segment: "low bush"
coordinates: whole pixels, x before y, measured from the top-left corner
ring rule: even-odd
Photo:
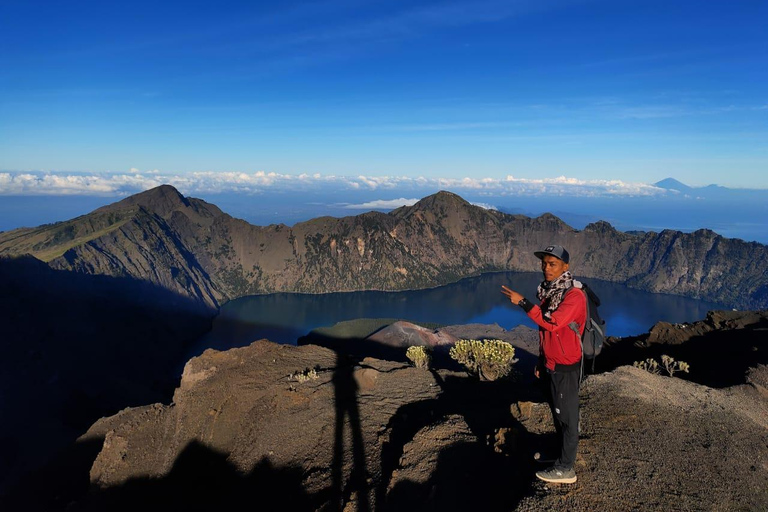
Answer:
[[[428,347],[420,346],[412,346],[407,349],[406,353],[406,357],[413,363],[415,367],[424,369],[429,368],[431,361],[431,355],[430,351]]]
[[[649,358],[643,361],[634,361],[633,365],[638,368],[649,372],[653,374],[660,374],[659,366],[658,362],[652,358]]]
[[[688,363],[681,361],[676,361],[671,357],[667,355],[661,355],[662,365],[669,375],[669,376],[673,376],[675,372],[681,371],[689,374],[690,367]]]
[[[660,374],[662,368],[671,377],[677,372],[681,371],[689,374],[690,366],[688,363],[681,361],[675,361],[671,356],[665,355],[661,355],[661,365],[654,358],[649,358],[644,361],[636,361],[632,364],[638,368],[645,370],[653,374]]]
[[[514,359],[515,351],[514,347],[510,344],[501,340],[494,339],[482,341],[478,340],[460,340],[450,349],[449,353],[452,358],[463,365],[472,373],[477,375],[482,380],[492,381],[508,375],[517,359]]]
[[[315,380],[319,378],[317,371],[315,368],[310,369],[308,368],[303,371],[298,371],[294,373],[290,374],[289,379],[297,381],[301,383],[311,380]]]

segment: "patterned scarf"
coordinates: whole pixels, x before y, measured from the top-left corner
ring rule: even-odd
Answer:
[[[567,290],[573,286],[574,280],[570,271],[565,271],[562,275],[550,282],[544,281],[538,286],[537,297],[542,303],[541,307],[543,311],[544,318],[551,321],[551,314],[555,311],[562,301]]]

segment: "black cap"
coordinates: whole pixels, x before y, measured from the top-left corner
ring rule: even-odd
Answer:
[[[542,259],[544,256],[549,255],[553,256],[561,260],[565,263],[569,263],[569,254],[567,250],[561,246],[557,245],[550,245],[545,248],[541,250],[533,252],[537,258]]]

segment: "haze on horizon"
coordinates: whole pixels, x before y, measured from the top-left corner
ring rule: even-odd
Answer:
[[[764,29],[768,3],[744,0],[730,2],[566,0],[532,2],[527,0],[421,1],[230,2],[223,4],[135,2],[65,2],[9,1],[0,7],[0,171],[11,177],[31,171],[63,171],[63,176],[128,173],[129,169],[183,176],[194,172],[367,177],[396,177],[456,180],[465,178],[568,179],[650,184],[671,176],[696,187],[715,183],[734,188],[768,188],[767,118],[768,34]],[[0,179],[0,194],[14,194]]]

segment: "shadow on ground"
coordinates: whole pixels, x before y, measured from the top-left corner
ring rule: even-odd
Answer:
[[[96,276],[52,269],[33,257],[0,258],[0,310],[2,315],[0,391],[0,508],[16,486],[55,498],[60,481],[70,478],[64,460],[72,459],[73,468],[83,452],[73,447],[74,440],[100,417],[113,414],[125,407],[170,400],[180,378],[173,371],[186,346],[209,329],[215,311],[206,305],[145,282],[126,277]],[[53,467],[59,468],[63,476],[49,479]],[[29,474],[37,470],[46,477]]]
[[[181,510],[280,510],[293,511],[314,510],[314,503],[302,486],[303,472],[301,467],[281,467],[273,465],[268,458],[263,458],[248,473],[242,473],[227,460],[227,454],[219,453],[197,442],[190,442],[178,457],[169,473],[161,478],[142,478],[132,479],[121,485],[102,490],[93,490],[86,499],[75,505],[71,510],[90,511],[123,511],[160,510],[164,511]]]
[[[530,432],[511,412],[511,405],[518,402],[541,402],[545,398],[539,389],[506,380],[483,382],[468,376],[448,375],[444,380],[437,370],[431,372],[442,391],[437,399],[410,403],[400,408],[389,422],[390,437],[382,452],[382,480],[377,490],[377,502],[383,510],[478,510],[499,511],[512,509],[522,497],[530,493],[534,468],[533,455],[535,451],[552,450],[554,438]],[[400,479],[393,487],[390,481],[397,468],[407,442],[411,442],[419,430],[436,425],[449,416],[461,416],[476,440],[458,439],[439,451],[435,468],[427,481],[418,483]],[[428,448],[424,455],[429,457]]]

